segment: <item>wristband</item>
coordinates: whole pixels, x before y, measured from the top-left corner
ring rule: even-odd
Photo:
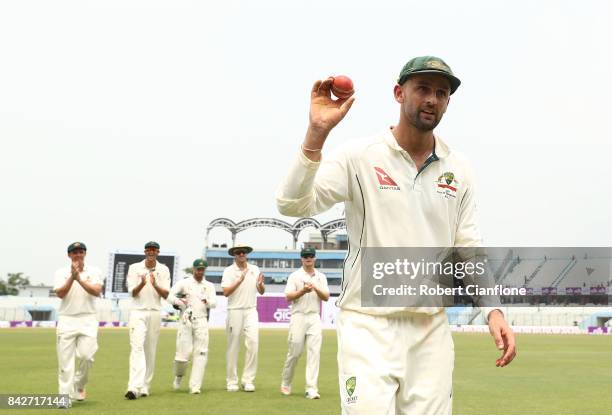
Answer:
[[[302,145],[301,144],[301,149],[304,151],[314,152],[318,152],[322,150],[322,148],[318,149],[311,149],[307,148]]]

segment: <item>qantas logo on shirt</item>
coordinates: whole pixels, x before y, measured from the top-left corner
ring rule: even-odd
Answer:
[[[375,172],[379,183],[380,184],[379,189],[383,190],[386,189],[396,190],[400,190],[400,188],[397,184],[382,168],[378,167],[374,167]]]

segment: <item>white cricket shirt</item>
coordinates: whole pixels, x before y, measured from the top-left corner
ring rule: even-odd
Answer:
[[[256,286],[258,277],[260,273],[260,269],[255,265],[247,263],[248,272],[244,280],[228,298],[228,309],[239,309],[256,307],[256,302],[257,290]],[[224,269],[221,285],[222,289],[231,286],[240,276],[243,271],[239,269],[235,262],[233,264]]]
[[[128,270],[127,283],[128,291],[131,295],[133,291],[141,282],[141,275],[147,275],[146,283],[136,297],[132,296],[132,310],[161,310],[161,298],[151,283],[149,275],[150,271],[145,265],[145,260],[130,265]],[[170,272],[167,266],[157,261],[156,262],[154,273],[157,285],[169,291],[171,281]]]
[[[70,289],[65,297],[61,301],[59,311],[59,315],[68,315],[72,316],[82,314],[96,314],[96,297],[88,293],[77,281],[73,281]],[[83,271],[79,275],[80,279],[89,283],[103,285],[102,272],[97,268],[84,263]],[[67,279],[71,278],[71,265],[57,270],[54,275],[54,290],[61,288],[65,283]]]
[[[168,301],[172,304],[181,306],[182,302],[176,295],[184,295],[187,302],[187,307],[191,309],[193,317],[206,317],[207,313],[207,307],[212,308],[216,307],[216,293],[214,285],[203,278],[201,282],[192,277],[188,277],[177,282],[170,291],[168,297]],[[201,300],[207,300],[206,304]]]
[[[319,162],[312,162],[300,151],[287,176],[277,192],[276,198],[279,212],[287,216],[308,217],[324,212],[337,203],[344,202],[349,248],[344,265],[341,292],[337,304],[341,308],[376,315],[385,315],[401,312],[438,313],[440,308],[361,307],[361,247],[466,247],[481,246],[481,237],[478,229],[473,175],[467,160],[457,152],[451,150],[439,137],[435,137],[435,150],[419,173],[409,154],[398,145],[389,128],[373,137],[352,141],[334,155]]]
[[[285,290],[285,294],[300,290],[304,287],[305,283],[310,283],[325,292],[329,293],[329,291],[326,276],[322,273],[316,270],[315,271],[314,276],[305,271],[303,267],[291,273],[288,278]],[[297,299],[291,302],[291,313],[320,313],[322,301],[314,290],[303,295]]]

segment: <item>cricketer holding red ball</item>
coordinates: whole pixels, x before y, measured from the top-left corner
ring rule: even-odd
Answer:
[[[337,203],[344,202],[349,243],[349,249],[343,270],[342,291],[337,302],[340,311],[337,322],[339,381],[343,414],[378,414],[443,415],[452,413],[452,375],[454,363],[454,348],[444,308],[361,307],[361,247],[480,247],[481,239],[476,221],[476,207],[471,169],[465,159],[433,133],[460,82],[445,62],[436,57],[425,56],[411,59],[402,69],[394,91],[395,100],[400,104],[399,123],[366,140],[354,141],[336,154],[322,161],[321,152],[328,134],[346,116],[355,98],[332,100],[330,93],[332,78],[316,82],[312,88],[309,125],[301,150],[276,196],[279,211],[287,216],[306,217],[326,211]],[[515,337],[499,309],[482,309],[495,342],[502,355],[496,362],[497,366],[509,365],[515,355]],[[455,197],[446,197],[444,192],[438,192],[437,179],[451,172],[456,180]]]

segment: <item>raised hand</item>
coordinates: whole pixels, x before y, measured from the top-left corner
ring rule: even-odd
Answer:
[[[354,101],[354,97],[334,100],[331,96],[331,90],[333,79],[330,77],[323,81],[319,80],[314,83],[311,92],[310,115],[309,117],[310,121],[307,135],[304,141],[304,148],[309,149],[321,149],[328,134],[344,117],[348,112]]]
[[[78,282],[80,273],[82,270],[83,266],[81,262],[77,260],[76,260],[72,262],[71,267],[71,277]]]
[[[156,280],[155,273],[154,271],[150,271],[150,281],[152,286],[155,286],[156,284]]]

